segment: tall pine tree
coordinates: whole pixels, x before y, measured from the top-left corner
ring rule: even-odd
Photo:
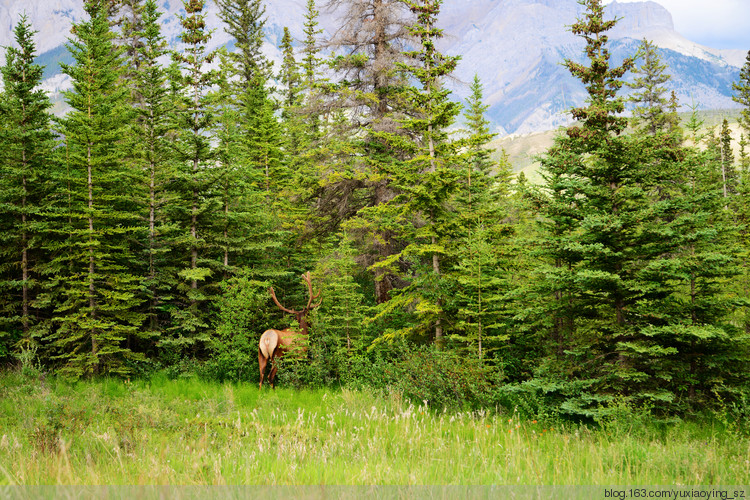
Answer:
[[[129,367],[126,361],[137,357],[124,343],[129,336],[139,336],[144,317],[139,313],[141,280],[130,267],[136,261],[130,242],[138,236],[139,223],[133,201],[140,171],[131,168],[123,162],[122,139],[129,112],[125,105],[127,90],[120,85],[123,68],[122,50],[116,47],[103,2],[91,1],[84,4],[88,19],[74,25],[68,47],[75,62],[71,65],[62,65],[63,72],[71,77],[73,88],[64,94],[71,111],[60,123],[60,133],[64,141],[66,160],[56,180],[54,239],[49,242],[54,257],[46,270],[51,293],[55,302],[56,330],[50,335],[66,373],[74,377],[100,373],[128,373]]]
[[[186,349],[196,355],[207,339],[210,311],[210,298],[214,290],[212,286],[221,270],[221,260],[212,244],[214,235],[213,215],[220,210],[220,203],[213,188],[217,180],[217,173],[213,166],[216,155],[212,145],[211,129],[214,119],[208,94],[210,88],[215,82],[215,73],[207,68],[216,57],[215,51],[209,51],[207,45],[212,35],[206,25],[205,0],[183,0],[185,15],[180,17],[183,51],[173,53],[173,59],[180,71],[175,76],[179,99],[175,125],[178,135],[175,145],[175,158],[178,166],[175,181],[176,203],[172,204],[170,217],[178,226],[181,234],[174,243],[173,250],[179,253],[180,298],[172,312],[174,336],[171,340],[163,339],[162,344],[166,349],[172,344],[174,356],[182,356]]]
[[[3,92],[0,96],[0,142],[4,145],[0,154],[0,206],[3,214],[0,220],[0,329],[0,356],[5,357],[11,348],[11,344],[20,340],[26,344],[38,341],[37,325],[42,313],[35,304],[39,290],[38,267],[42,260],[41,243],[45,227],[44,206],[52,165],[55,142],[51,129],[50,102],[45,92],[39,88],[42,78],[43,68],[34,64],[35,52],[34,34],[27,17],[23,14],[14,28],[15,46],[7,48],[5,64],[2,68]]]

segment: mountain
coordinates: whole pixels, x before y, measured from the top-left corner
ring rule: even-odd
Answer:
[[[446,33],[442,48],[446,53],[463,56],[455,75],[459,83],[452,83],[457,96],[464,97],[468,94],[468,84],[476,72],[484,84],[489,117],[499,132],[519,134],[551,129],[569,122],[568,109],[585,101],[585,91],[560,63],[566,58],[582,61],[583,42],[566,29],[583,11],[577,0],[445,0],[440,22]],[[613,3],[607,6],[609,17],[622,18],[610,35],[613,60],[617,62],[634,53],[640,40],[646,37],[657,44],[673,78],[671,83],[684,109],[694,104],[700,109],[733,108],[731,84],[737,80],[746,53],[740,50],[718,50],[696,44],[675,31],[670,13],[654,1],[630,3]],[[35,29],[39,31],[37,43],[41,63],[47,65],[45,88],[54,93],[68,86],[65,76],[59,74],[57,63],[67,57],[64,45],[72,22],[83,17],[82,0],[0,0],[0,45],[12,44],[12,30],[20,14],[26,11]],[[266,50],[270,59],[280,61],[278,47],[284,27],[288,25],[294,37],[301,40],[305,0],[267,0]],[[180,0],[158,0],[165,13],[162,19],[165,36],[173,45],[178,45]],[[208,25],[216,28],[212,42],[215,47],[230,42],[218,18],[216,6],[208,0]],[[322,9],[321,25],[329,33],[336,29],[336,17]]]
[[[464,81],[470,81],[475,71],[484,83],[489,116],[504,132],[525,133],[554,128],[570,121],[566,110],[585,101],[585,90],[560,63],[566,58],[582,62],[584,42],[566,30],[582,12],[582,7],[574,0],[484,0],[474,7],[469,16],[463,14],[460,5],[447,2],[444,21],[453,33],[461,34],[447,47],[449,53],[464,56],[457,75]],[[622,19],[610,33],[610,49],[615,63],[634,53],[641,39],[648,38],[657,44],[673,78],[671,84],[684,108],[696,103],[700,109],[732,108],[736,106],[731,99],[731,83],[737,80],[744,58],[743,51],[721,51],[701,46],[684,38],[675,31],[671,14],[656,2],[614,3],[607,6],[607,16]]]

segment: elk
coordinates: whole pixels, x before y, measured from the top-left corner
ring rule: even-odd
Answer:
[[[287,308],[280,304],[275,294],[273,287],[269,287],[269,292],[274,302],[282,311],[294,315],[299,325],[301,331],[296,331],[288,328],[283,330],[269,329],[260,336],[258,353],[260,376],[259,390],[261,389],[266,368],[270,361],[271,369],[268,375],[268,379],[273,389],[277,368],[275,361],[283,355],[292,352],[301,354],[306,352],[307,348],[308,323],[306,317],[309,312],[321,304],[322,298],[317,304],[313,304],[314,300],[320,297],[322,291],[313,294],[310,271],[302,275],[302,279],[306,284],[308,292],[308,302],[304,309],[297,311]]]

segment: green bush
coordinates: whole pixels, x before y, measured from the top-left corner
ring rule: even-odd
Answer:
[[[267,290],[270,284],[241,275],[230,278],[222,283],[222,293],[219,303],[219,313],[215,332],[211,338],[209,347],[212,354],[208,361],[201,367],[201,376],[220,381],[254,381],[258,379],[258,341],[261,334],[269,325],[269,316],[267,308],[269,298]]]
[[[438,350],[432,346],[425,346],[416,348],[412,346],[400,359],[383,367],[381,377],[391,387],[399,391],[414,404],[424,404],[438,411],[473,410],[495,408],[495,389],[500,377],[498,373],[475,358],[460,355],[453,351]]]

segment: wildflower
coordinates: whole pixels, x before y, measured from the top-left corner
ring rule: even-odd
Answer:
[[[537,420],[534,420],[533,419],[532,424],[537,424]]]

